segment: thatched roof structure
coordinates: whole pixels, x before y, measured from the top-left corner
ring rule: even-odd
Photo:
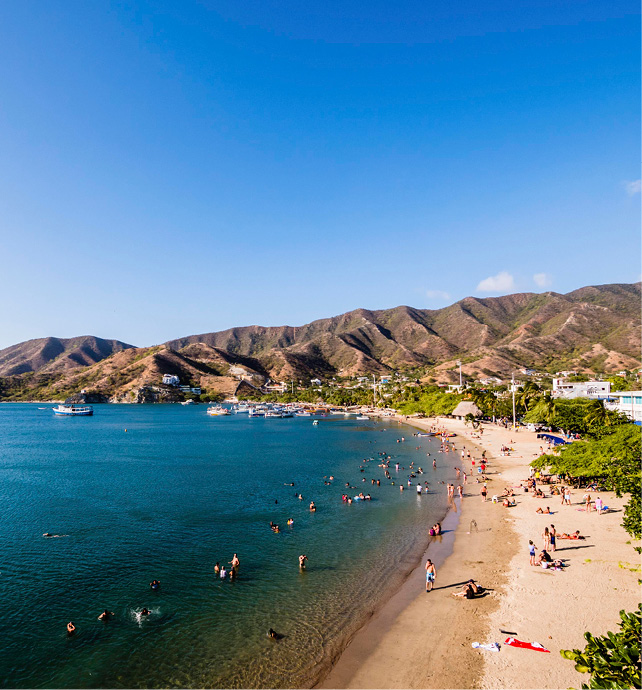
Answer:
[[[453,416],[464,417],[469,414],[471,414],[476,417],[483,415],[481,411],[474,402],[470,401],[461,401],[457,406],[452,413]]]

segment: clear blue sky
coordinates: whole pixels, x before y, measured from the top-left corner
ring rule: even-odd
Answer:
[[[392,3],[388,0],[297,2],[288,0],[108,2],[6,0],[0,4],[0,348],[33,337],[91,334],[148,346],[175,337],[247,324],[296,325],[360,307],[375,309],[405,304],[435,309],[468,295],[489,296],[520,291],[569,291],[585,285],[640,280],[640,22],[638,1],[460,0]]]

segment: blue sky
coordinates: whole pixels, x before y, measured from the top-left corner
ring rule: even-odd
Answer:
[[[375,309],[407,304],[424,308],[439,308],[468,295],[487,296],[522,291],[569,291],[585,285],[640,280],[640,20],[638,3],[575,1],[325,2],[311,3],[269,0],[94,3],[19,0],[0,4],[0,348],[34,337],[92,334],[146,346],[179,336],[250,324],[295,325],[361,307]]]

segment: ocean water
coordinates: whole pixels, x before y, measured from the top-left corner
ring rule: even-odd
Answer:
[[[439,454],[436,440],[414,437],[412,428],[392,422],[376,422],[329,416],[313,426],[310,418],[248,419],[247,415],[208,418],[205,405],[97,405],[91,418],[58,418],[43,404],[4,404],[0,406],[0,682],[3,687],[108,688],[191,687],[303,687],[313,685],[379,603],[396,589],[419,559],[429,539],[426,530],[448,510],[443,481],[454,481],[455,457]],[[410,461],[423,467],[432,492],[420,496],[406,484]],[[228,563],[236,551],[242,563],[237,581],[221,581],[212,573],[215,562]],[[372,494],[373,501],[343,504],[341,494],[361,492]],[[385,480],[378,452],[390,453],[393,485]],[[105,607],[117,615],[107,624],[96,619]],[[307,571],[298,570],[298,554],[309,556]],[[284,637],[274,641],[265,635],[270,626]],[[77,633],[68,638],[65,625],[72,619]],[[148,585],[154,579],[161,580],[161,590],[153,592]],[[269,529],[270,520],[282,526],[279,535]],[[145,605],[152,614],[142,620],[138,613]],[[317,513],[308,511],[310,499],[316,501]],[[44,539],[45,532],[66,536]],[[331,486],[323,485],[329,475],[335,476]],[[381,487],[371,485],[371,478],[381,479]],[[396,474],[395,461],[407,469]]]

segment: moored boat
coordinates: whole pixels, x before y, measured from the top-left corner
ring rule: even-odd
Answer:
[[[93,416],[93,408],[90,406],[84,406],[59,404],[57,407],[53,408],[54,414],[60,416]]]
[[[214,405],[207,408],[207,414],[211,416],[226,416],[231,414],[229,410],[219,405]]]

